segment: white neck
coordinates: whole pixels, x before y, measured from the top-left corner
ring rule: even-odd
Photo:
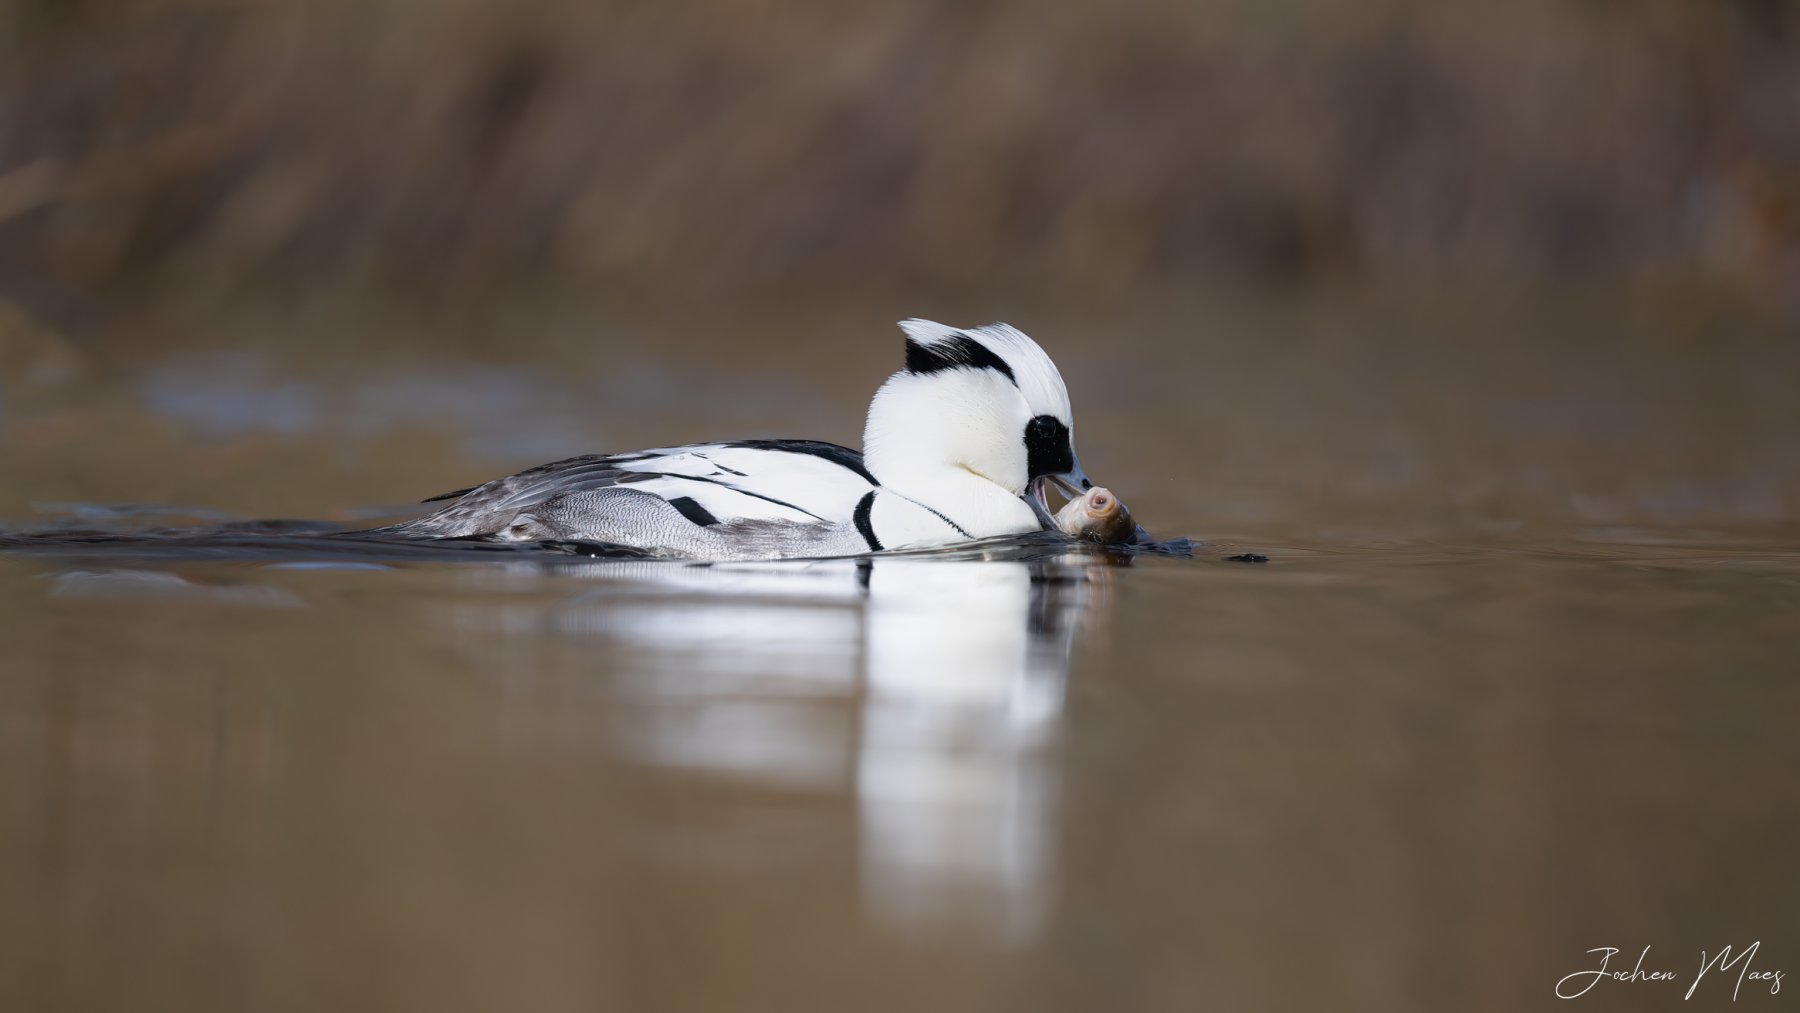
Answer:
[[[996,484],[963,468],[947,467],[929,474],[906,474],[897,481],[883,479],[885,488],[919,507],[897,502],[889,506],[878,501],[877,526],[889,547],[904,547],[946,543],[964,540],[956,528],[975,539],[1037,531],[1042,525],[1028,503]],[[896,499],[884,495],[880,500]]]
[[[928,376],[900,373],[889,378],[872,400],[864,435],[864,463],[883,487],[899,495],[878,497],[875,521],[890,524],[890,537],[904,538],[898,544],[930,544],[961,540],[952,523],[973,539],[1032,531],[1041,527],[1033,509],[1020,498],[1027,480],[1027,457],[1021,436],[1029,411],[1014,384],[994,371],[957,369]]]

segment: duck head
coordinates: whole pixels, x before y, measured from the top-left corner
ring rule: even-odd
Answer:
[[[930,504],[932,491],[971,475],[1006,493],[1015,503],[1028,494],[1038,527],[1050,524],[1044,485],[1054,483],[1074,496],[1091,486],[1074,451],[1072,411],[1066,387],[1054,363],[1032,339],[1003,322],[975,328],[954,328],[927,320],[909,319],[899,323],[906,337],[905,368],[888,379],[873,397],[865,429],[864,456],[867,468],[884,485]]]

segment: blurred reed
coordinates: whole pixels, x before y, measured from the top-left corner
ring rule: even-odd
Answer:
[[[1465,283],[1535,289],[1603,281],[1692,283],[1758,304],[1793,300],[1800,282],[1800,14],[1779,0],[1478,3],[1136,0],[1060,8],[1013,0],[847,7],[734,0],[611,3],[382,0],[285,4],[207,0],[13,0],[0,14],[0,289],[54,298],[173,290],[223,295],[275,285],[465,298],[538,290],[679,292],[687,296],[905,285],[952,291],[1005,286],[1114,295],[1153,281],[1410,290]]]

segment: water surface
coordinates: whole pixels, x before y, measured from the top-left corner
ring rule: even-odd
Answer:
[[[1566,1009],[1675,1009],[1703,951],[1761,941],[1758,968],[1800,971],[1799,770],[1800,486],[1792,342],[1749,331],[1690,335],[1644,308],[1602,319],[1472,312],[1421,323],[1315,304],[1246,313],[1187,303],[1092,314],[986,304],[958,313],[901,302],[622,321],[537,313],[428,327],[295,311],[128,321],[108,343],[13,329],[0,362],[0,528],[29,536],[0,553],[0,1009],[228,1011],[689,1010],[1515,1010],[1557,1005],[1551,987],[1608,945],[1680,972],[1682,987],[1607,982]],[[1043,340],[1070,381],[1082,460],[1155,533],[1199,540],[1191,559],[1024,548],[857,561],[705,566],[480,547],[348,549],[322,532],[391,518],[419,498],[565,455],[722,438],[813,437],[854,445],[868,396],[899,360],[895,317],[923,312],[967,322],[1002,314]],[[1730,1002],[1713,977],[1692,1008]],[[1741,1009],[1787,1001],[1772,997],[1746,984]],[[148,535],[210,527],[205,539]]]
[[[1731,537],[1606,530],[1543,540],[1265,545],[1266,566],[1221,561],[1231,546],[1206,546],[1192,559],[1047,552],[712,566],[515,553],[361,558],[316,550],[133,553],[105,545],[0,555],[0,749],[0,998],[13,1009],[865,1009],[1528,1008],[1597,946],[1653,947],[1687,973],[1700,948],[1762,939],[1770,967],[1796,967],[1794,660],[1800,649],[1800,550]],[[1646,1008],[1641,984],[1583,997],[1594,1008]]]

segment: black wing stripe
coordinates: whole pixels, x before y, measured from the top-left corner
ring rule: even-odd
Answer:
[[[880,552],[884,548],[874,531],[871,518],[872,508],[876,494],[876,490],[871,490],[859,502],[854,511],[854,522],[857,529],[864,539],[871,551]]]
[[[678,480],[701,482],[721,486],[743,495],[763,500],[799,512],[822,522],[825,519],[812,512],[791,503],[765,495],[745,490],[713,478],[685,475],[665,474],[656,476]]]
[[[813,456],[830,462],[853,472],[872,485],[880,485],[864,465],[862,455],[848,448],[822,441],[775,439],[733,441],[723,446],[735,448],[783,452]]]
[[[683,496],[666,501],[692,523],[702,527],[717,525],[719,522],[718,518],[692,498]]]
[[[666,479],[709,483],[800,513],[824,524],[822,516],[785,500],[740,488],[726,479],[631,468],[633,463],[666,459],[688,448],[675,448],[671,451],[613,455],[584,455],[547,463],[485,484],[441,494],[423,502],[467,499],[464,503],[442,510],[469,509],[496,511],[524,508],[551,499],[596,489]],[[798,440],[753,440],[709,445],[815,456],[852,472],[871,485],[879,484],[863,465],[861,454],[844,447],[820,441]],[[695,455],[721,471],[742,479],[748,474],[722,465],[703,454]]]
[[[695,456],[711,464],[720,471],[726,473],[739,477],[748,477],[747,473],[726,466],[703,454],[696,454]]]

